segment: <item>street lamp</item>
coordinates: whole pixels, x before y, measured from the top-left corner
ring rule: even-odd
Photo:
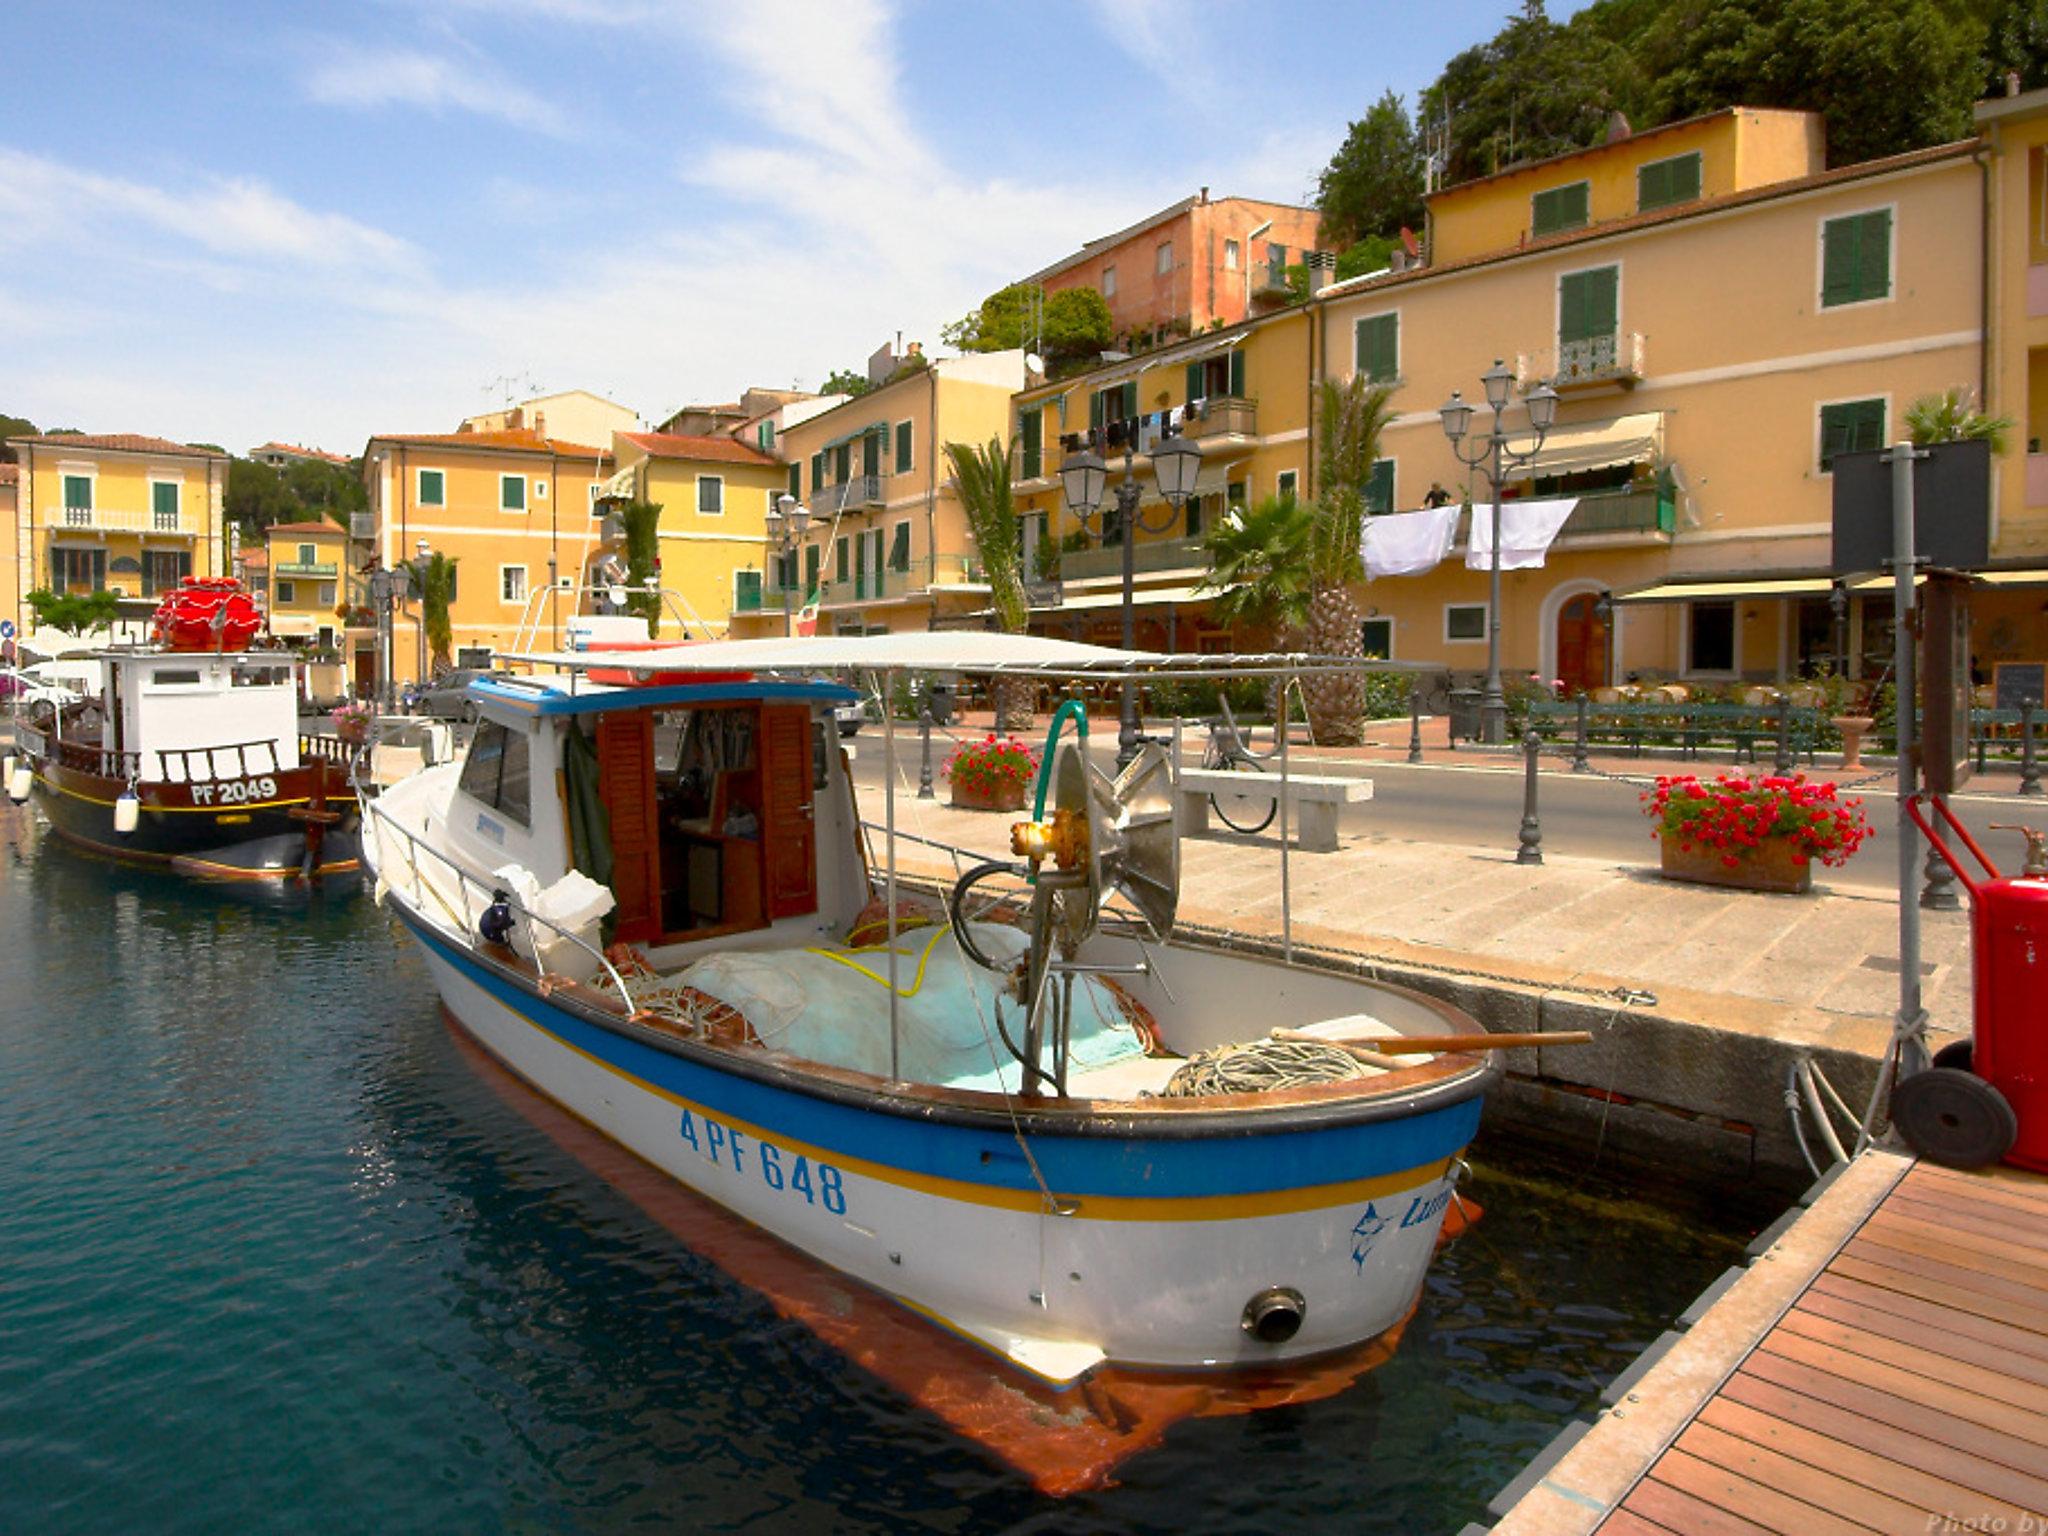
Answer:
[[[411,584],[410,572],[402,565],[391,568],[372,566],[367,584],[377,620],[379,663],[379,709],[388,712],[395,706],[393,670],[394,607],[405,600]]]
[[[810,511],[788,492],[778,496],[766,515],[766,533],[779,562],[788,562],[787,578],[780,581],[786,638],[794,633],[791,615],[790,592],[797,570],[796,551],[802,547],[811,517]]]
[[[1492,497],[1492,548],[1490,561],[1487,670],[1482,699],[1482,741],[1497,745],[1505,740],[1506,705],[1499,670],[1499,647],[1501,624],[1501,496],[1504,473],[1525,467],[1539,454],[1548,432],[1554,424],[1559,397],[1547,382],[1540,384],[1524,398],[1535,439],[1525,450],[1510,450],[1500,421],[1507,406],[1515,374],[1500,359],[1480,378],[1492,417],[1487,434],[1474,440],[1474,449],[1469,455],[1461,445],[1471,431],[1475,411],[1456,390],[1440,411],[1443,428],[1458,461],[1470,468],[1486,466]]]
[[[1849,671],[1847,629],[1850,600],[1845,584],[1838,580],[1830,584],[1829,603],[1831,618],[1831,637],[1835,672],[1846,680]]]
[[[427,662],[426,579],[428,565],[432,556],[432,551],[428,540],[423,537],[416,541],[417,570],[421,604],[420,615],[416,628],[418,657],[416,674],[420,685],[423,690],[428,679]]]
[[[1134,650],[1134,612],[1135,536],[1137,531],[1166,532],[1192,494],[1203,456],[1199,443],[1182,435],[1165,438],[1150,451],[1156,485],[1173,515],[1157,525],[1142,520],[1139,509],[1141,495],[1133,465],[1136,422],[1126,440],[1123,477],[1114,491],[1117,524],[1122,545],[1121,584],[1121,637],[1124,650]],[[1059,474],[1067,506],[1085,530],[1090,516],[1103,511],[1108,466],[1091,447],[1064,458]],[[1136,682],[1127,676],[1121,697],[1117,763],[1121,769],[1137,754],[1139,734]],[[1103,517],[1103,534],[1107,534],[1107,518]]]

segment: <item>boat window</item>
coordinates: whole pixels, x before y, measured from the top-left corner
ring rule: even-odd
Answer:
[[[522,826],[530,826],[530,761],[528,740],[524,732],[514,732],[494,721],[484,720],[478,725],[458,784],[462,791],[476,801],[501,812]]]
[[[151,684],[155,687],[186,685],[198,685],[201,680],[201,673],[195,669],[160,669],[151,674]]]
[[[290,667],[280,666],[245,666],[237,666],[232,672],[232,685],[236,687],[262,687],[289,686],[292,680]]]

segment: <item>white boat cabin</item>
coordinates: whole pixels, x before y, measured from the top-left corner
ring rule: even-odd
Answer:
[[[139,779],[157,782],[202,782],[286,771],[300,766],[295,659],[287,652],[112,652],[101,652],[105,715],[99,745]]]

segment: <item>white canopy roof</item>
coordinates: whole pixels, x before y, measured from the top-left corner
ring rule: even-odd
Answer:
[[[1561,426],[1550,431],[1539,453],[1523,473],[1544,476],[1576,473],[1652,460],[1657,458],[1662,415],[1656,411],[1627,415],[1605,424]]]

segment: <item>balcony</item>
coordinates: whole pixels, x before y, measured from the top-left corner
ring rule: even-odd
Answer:
[[[877,474],[856,475],[845,482],[814,490],[809,499],[809,508],[814,517],[835,515],[842,510],[883,506],[884,498],[882,489],[884,477]]]
[[[280,562],[273,567],[274,576],[280,578],[301,578],[334,579],[338,574],[338,562]]]
[[[1291,297],[1293,291],[1289,281],[1286,264],[1267,261],[1257,264],[1253,271],[1252,293],[1254,297],[1285,301]]]
[[[1191,439],[1252,438],[1257,436],[1257,404],[1255,400],[1238,397],[1219,397],[1208,400],[1205,414],[1201,419],[1187,421],[1183,433]]]
[[[377,518],[373,512],[355,512],[350,514],[349,525],[350,539],[359,542],[374,542],[377,534]]]
[[[49,525],[53,530],[178,535],[190,537],[198,534],[197,520],[181,511],[173,516],[152,510],[65,506],[55,512]]]
[[[1654,488],[1579,493],[1579,502],[1560,531],[1560,537],[1646,533],[1672,533],[1675,528],[1675,503]]]
[[[1208,562],[1203,538],[1140,539],[1134,551],[1134,571],[1140,573],[1153,573],[1169,570],[1206,570]],[[1061,557],[1058,579],[1063,583],[1121,576],[1122,548],[1120,543],[1110,543],[1097,548],[1064,551]]]
[[[1525,390],[1547,380],[1559,392],[1608,388],[1629,388],[1645,377],[1645,348],[1642,333],[1617,334],[1564,343],[1542,351],[1516,356],[1516,383]]]

